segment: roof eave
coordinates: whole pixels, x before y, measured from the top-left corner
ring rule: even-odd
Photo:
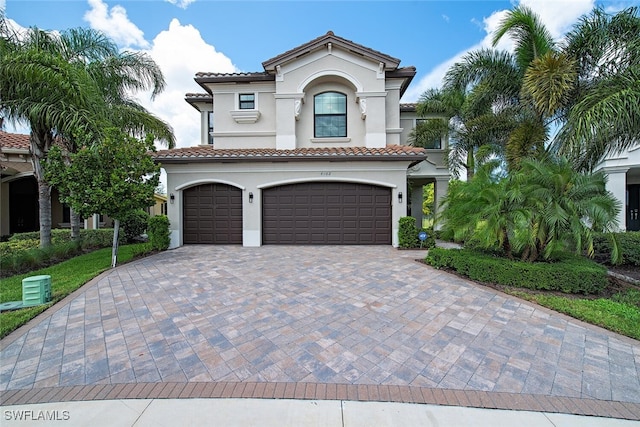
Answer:
[[[403,82],[400,89],[400,97],[402,97],[411,83],[416,74],[416,68],[412,66],[386,72],[384,77],[388,79],[390,78],[403,79]]]
[[[197,104],[213,104],[213,97],[209,94],[204,95],[204,94],[199,95],[198,94],[186,94],[184,99],[188,103],[199,112],[203,111]],[[198,95],[199,96],[194,96],[194,95]]]
[[[387,70],[392,70],[398,67],[400,60],[385,54],[370,49],[347,40],[335,35],[329,31],[327,34],[282,54],[267,60],[262,63],[263,68],[268,72],[274,72],[276,66],[290,61],[325,47],[329,42],[344,49],[378,62],[384,63]]]
[[[275,81],[275,76],[265,73],[255,73],[253,74],[230,74],[224,75],[202,76],[197,76],[194,80],[209,93],[211,93],[211,91],[206,84],[213,83],[249,83],[254,82]]]
[[[427,154],[414,154],[412,155],[388,155],[344,156],[313,155],[299,156],[253,156],[231,157],[173,157],[163,158],[155,157],[154,162],[162,164],[177,164],[200,163],[238,163],[261,162],[279,162],[302,161],[321,161],[338,162],[361,161],[410,161],[412,165],[427,159]]]

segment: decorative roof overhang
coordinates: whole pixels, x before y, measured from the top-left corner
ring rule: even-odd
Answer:
[[[408,161],[414,164],[427,159],[426,149],[414,147],[394,145],[382,148],[348,147],[316,148],[301,148],[289,150],[265,149],[217,149],[211,146],[200,146],[157,151],[151,154],[157,163],[168,164],[207,163],[269,162],[310,161]]]
[[[328,31],[326,34],[319,37],[270,59],[261,63],[266,72],[273,74],[276,72],[276,66],[296,59],[319,49],[324,49],[330,42],[333,47],[338,47],[364,57],[368,58],[374,62],[383,63],[385,71],[396,70],[401,60],[335,35],[332,31]]]

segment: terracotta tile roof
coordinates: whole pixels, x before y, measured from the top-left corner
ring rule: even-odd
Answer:
[[[15,149],[19,149],[30,150],[30,136],[26,134],[17,134],[0,131],[0,150],[7,148]]]
[[[351,147],[317,148],[301,148],[290,150],[264,149],[217,149],[212,146],[201,146],[163,150],[152,154],[156,161],[163,163],[187,163],[196,161],[205,162],[238,161],[318,160],[331,161],[341,160],[345,161],[360,160],[405,160],[420,161],[426,159],[426,153],[425,149],[409,146],[394,145],[381,148]]]
[[[188,93],[184,96],[187,98],[196,100],[197,99],[208,100],[212,99],[212,95],[207,93]]]
[[[417,107],[417,103],[401,103],[400,106],[400,111],[409,112],[415,112]]]
[[[227,77],[232,78],[245,77],[249,78],[269,76],[269,74],[265,72],[247,72],[229,73],[207,72],[198,72],[195,74],[196,78],[211,77]]]

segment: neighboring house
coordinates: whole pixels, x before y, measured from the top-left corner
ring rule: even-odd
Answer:
[[[35,231],[39,231],[39,215],[37,182],[34,176],[30,150],[29,135],[8,133],[0,130],[0,237],[16,233]],[[70,226],[70,213],[69,208],[60,203],[57,190],[53,188],[51,193],[52,207],[52,228],[65,228]],[[98,228],[108,225],[108,221],[97,214],[91,218],[84,221],[84,228]]]
[[[413,104],[400,104],[400,100],[416,73],[415,67],[398,67],[401,60],[329,33],[261,63],[265,71],[233,74],[197,73],[195,80],[206,92],[186,95],[186,100],[201,114],[201,139],[198,146],[158,151],[154,156],[166,171],[169,197],[168,214],[171,225],[171,248],[190,243],[261,245],[266,244],[385,244],[397,246],[398,219],[408,214],[408,203],[414,204],[417,215],[421,215],[422,185],[435,182],[437,200],[446,194],[449,172],[442,162],[446,139],[435,143],[433,150],[407,146],[407,139],[418,118]]]
[[[640,231],[640,143],[616,155],[609,155],[595,170],[603,170],[608,176],[607,188],[621,203],[622,209],[618,217],[618,222],[620,230],[633,231]]]
[[[154,196],[154,204],[146,209],[145,210],[150,216],[167,215],[167,201],[168,199],[166,195],[155,193]]]

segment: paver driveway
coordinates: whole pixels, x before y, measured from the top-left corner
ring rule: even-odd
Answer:
[[[407,385],[453,389],[496,391],[640,402],[640,343],[559,315],[416,262],[423,252],[401,251],[388,247],[309,246],[245,248],[238,246],[187,246],[118,267],[83,287],[80,291],[40,316],[30,328],[22,329],[1,341],[0,390],[110,383],[248,381]]]

